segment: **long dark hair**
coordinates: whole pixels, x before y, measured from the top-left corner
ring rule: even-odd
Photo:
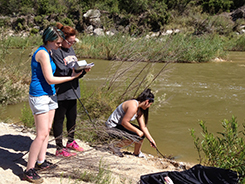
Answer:
[[[145,89],[136,99],[138,101],[142,102],[149,99],[154,99],[154,95],[151,91],[151,89],[147,88],[149,89]],[[145,110],[141,108],[140,109],[144,116],[145,122],[146,125],[148,122],[149,112],[149,108],[148,108]]]

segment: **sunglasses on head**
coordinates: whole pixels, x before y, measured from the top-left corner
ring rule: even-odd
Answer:
[[[154,98],[147,98],[148,101],[149,99],[149,103],[153,103],[154,102]]]

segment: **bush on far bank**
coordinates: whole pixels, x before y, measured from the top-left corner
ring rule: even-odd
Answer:
[[[8,27],[17,32],[26,31],[35,34],[38,28],[40,32],[42,29],[48,25],[58,22],[71,26],[77,29],[80,33],[87,32],[86,28],[91,25],[96,28],[103,28],[105,31],[110,30],[114,30],[132,35],[137,36],[150,32],[165,31],[169,29],[181,29],[185,33],[201,34],[212,33],[217,33],[223,35],[228,35],[238,27],[244,24],[238,22],[245,19],[243,17],[238,17],[238,20],[234,20],[229,12],[236,10],[245,4],[238,0],[221,0],[214,3],[213,0],[208,0],[203,2],[190,0],[171,0],[167,1],[159,0],[158,1],[152,0],[133,0],[129,1],[121,0],[107,0],[103,1],[99,0],[90,1],[66,0],[40,0],[36,1],[32,0],[25,0],[21,1],[13,0],[9,1],[3,0],[0,3],[1,7],[5,7],[0,10],[0,27]],[[99,24],[95,25],[85,18],[83,16],[87,11],[93,9],[100,10]]]

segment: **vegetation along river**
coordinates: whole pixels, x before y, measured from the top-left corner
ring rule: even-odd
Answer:
[[[150,112],[149,129],[157,144],[159,150],[162,154],[175,156],[177,160],[185,162],[198,162],[197,152],[194,147],[193,141],[189,129],[194,128],[197,136],[201,136],[200,131],[199,120],[205,121],[209,131],[215,134],[219,131],[222,131],[221,121],[224,119],[230,120],[233,114],[236,117],[240,127],[244,123],[245,97],[245,81],[244,77],[245,71],[245,52],[231,52],[229,55],[229,62],[213,62],[197,64],[169,64],[168,67],[172,69],[170,73],[168,73],[166,78],[164,77],[159,78],[157,83],[152,88],[154,91],[158,90],[156,96],[166,94],[166,99],[169,99],[168,102],[159,108]],[[107,76],[106,68],[107,70],[110,61],[92,60],[87,60],[87,62],[93,61],[95,65],[90,73],[84,77],[85,82],[92,86],[102,83]],[[6,117],[13,117],[20,116],[22,104],[8,106],[5,113]],[[156,150],[150,147],[146,140],[143,146],[143,151],[155,155],[157,154]],[[153,66],[160,69],[163,63],[158,63]]]

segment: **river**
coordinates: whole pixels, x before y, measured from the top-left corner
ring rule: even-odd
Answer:
[[[171,70],[166,77],[159,78],[157,83],[151,89],[158,92],[155,97],[166,94],[167,103],[156,109],[152,106],[152,112],[150,109],[150,114],[148,127],[157,144],[159,151],[164,155],[173,155],[177,160],[185,162],[198,162],[197,152],[194,147],[193,140],[190,134],[190,129],[195,129],[196,135],[200,137],[200,133],[201,129],[198,123],[201,120],[205,121],[209,131],[215,133],[222,130],[221,122],[224,118],[230,120],[233,114],[236,117],[240,126],[244,123],[245,86],[245,81],[243,76],[245,72],[245,52],[231,52],[229,55],[229,61],[223,62],[215,62],[196,64],[169,64],[168,66]],[[107,71],[110,61],[98,60],[89,60],[86,62],[94,62],[95,65],[90,73],[83,78],[86,83],[93,86],[103,83],[108,74]],[[19,121],[18,117],[20,116],[22,104],[8,106],[5,111],[5,117],[11,117],[15,121]],[[157,154],[156,150],[150,147],[148,142],[145,140],[142,151],[155,155]],[[161,68],[164,64],[158,63],[153,66],[157,69]]]

